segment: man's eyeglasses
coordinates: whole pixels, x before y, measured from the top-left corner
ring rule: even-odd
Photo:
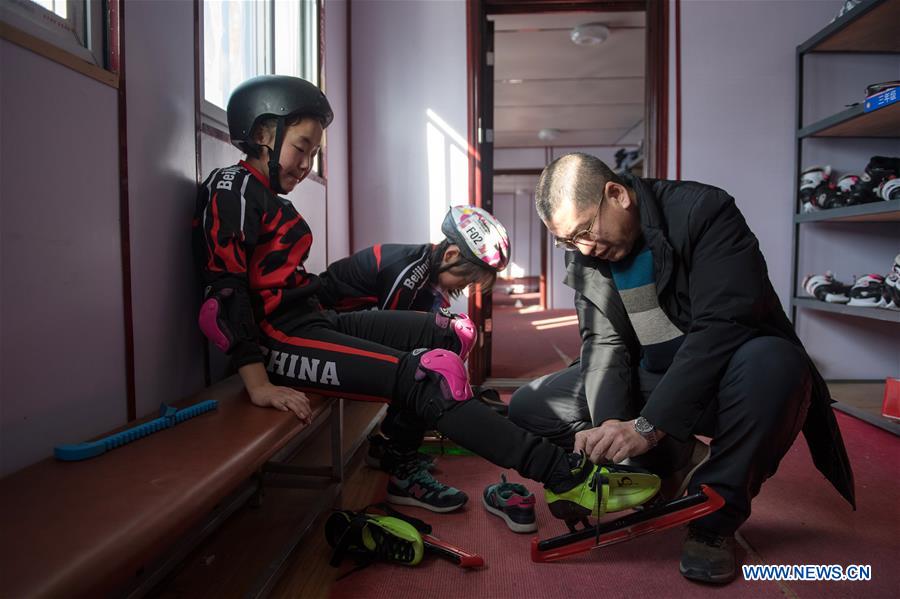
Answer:
[[[599,215],[600,209],[602,205],[602,195],[601,200],[598,204],[597,212],[586,228],[570,237],[554,237],[554,243],[555,247],[564,249],[566,251],[578,251],[578,245],[588,245],[592,244],[597,240],[597,236],[593,230]]]

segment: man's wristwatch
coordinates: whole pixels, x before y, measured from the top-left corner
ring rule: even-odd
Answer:
[[[643,437],[650,443],[651,449],[657,445],[658,441],[658,435],[655,426],[648,421],[645,417],[641,416],[634,421],[634,430]]]

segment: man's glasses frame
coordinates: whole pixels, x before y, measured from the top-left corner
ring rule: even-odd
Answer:
[[[603,197],[602,195],[596,213],[586,228],[570,237],[554,237],[554,247],[563,249],[566,251],[578,251],[578,244],[588,245],[593,243],[598,239],[593,230],[598,219],[602,203]]]

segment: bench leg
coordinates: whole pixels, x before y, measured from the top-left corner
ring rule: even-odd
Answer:
[[[309,513],[296,528],[290,538],[245,596],[253,599],[267,597],[279,579],[287,562],[301,540],[312,528],[319,516],[335,504],[340,495],[343,481],[343,399],[338,399],[331,404],[328,418],[331,428],[330,446],[331,462],[330,467],[307,468],[276,462],[269,462],[263,468],[261,473],[266,486],[283,486],[299,488],[323,487],[323,494]],[[278,474],[284,475],[279,479]]]
[[[338,486],[336,500],[336,502],[340,502],[343,488],[344,476],[343,441],[343,423],[344,399],[340,398],[332,406],[332,411],[330,420],[331,428],[331,449],[332,471],[332,478]]]

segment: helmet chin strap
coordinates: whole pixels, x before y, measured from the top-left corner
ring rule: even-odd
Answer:
[[[269,148],[269,159],[268,164],[270,188],[276,193],[280,194],[287,193],[280,185],[280,165],[279,161],[281,148],[283,143],[285,119],[284,117],[278,117],[276,125],[276,130],[274,142],[274,148]]]

